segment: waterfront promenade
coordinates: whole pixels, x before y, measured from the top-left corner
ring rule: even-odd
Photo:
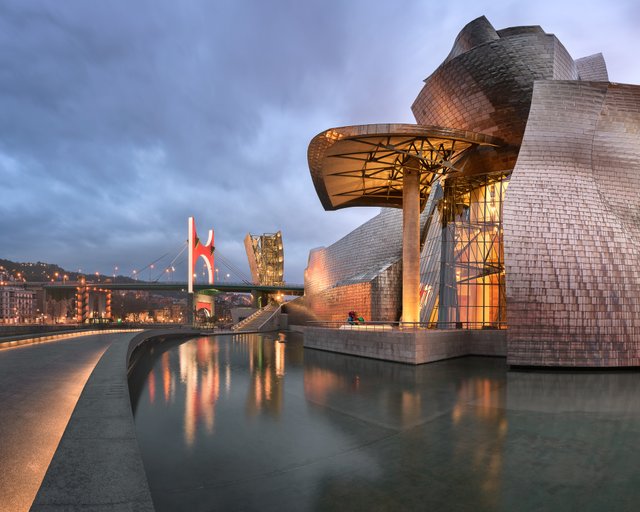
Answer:
[[[84,336],[63,340],[0,350],[0,459],[2,463],[0,474],[0,502],[4,510],[25,511],[30,508],[80,395],[87,380],[100,358],[113,341],[132,337],[136,333],[113,333],[108,334]]]

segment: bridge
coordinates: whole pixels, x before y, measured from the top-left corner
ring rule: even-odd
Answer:
[[[48,291],[59,290],[66,290],[75,291],[79,287],[92,287],[113,291],[172,291],[187,292],[187,282],[146,282],[142,281],[124,282],[94,282],[88,281],[83,283],[67,281],[63,283],[46,281],[44,282],[26,282],[21,284],[28,289],[43,289]],[[281,286],[268,286],[243,282],[229,283],[225,282],[213,284],[193,284],[194,291],[214,290],[224,293],[232,292],[243,293],[252,293],[257,292],[262,293],[300,296],[304,294],[304,286],[300,284],[291,284],[285,283]]]
[[[104,280],[87,280],[55,282],[47,281],[21,283],[24,288],[42,292],[43,311],[47,311],[47,301],[51,299],[55,300],[76,298],[76,315],[78,323],[84,323],[91,317],[100,319],[111,318],[112,293],[137,292],[177,292],[187,296],[187,323],[193,322],[195,312],[211,316],[213,312],[214,295],[225,293],[238,293],[251,294],[252,307],[260,308],[270,302],[269,296],[277,302],[284,302],[286,296],[304,296],[304,286],[299,284],[288,284],[283,282],[281,286],[256,284],[249,282],[225,282],[217,284],[193,283],[193,294],[188,292],[188,282],[152,282],[128,280],[124,282],[115,282],[108,278]],[[208,309],[209,313],[204,313],[204,309]]]
[[[191,322],[195,313],[209,318],[213,316],[215,301],[213,296],[219,293],[238,293],[251,294],[252,307],[262,308],[272,301],[279,303],[285,301],[286,296],[304,296],[304,285],[282,283],[284,262],[281,234],[256,236],[257,241],[251,245],[251,251],[246,247],[252,273],[251,278],[219,252],[213,244],[213,230],[209,230],[207,239],[198,237],[193,217],[189,217],[189,239],[179,245],[177,253],[167,265],[166,260],[173,252],[169,251],[137,270],[133,270],[129,276],[116,275],[119,266],[114,266],[113,279],[95,272],[95,276],[84,274],[79,270],[70,276],[56,272],[53,277],[41,272],[49,280],[27,281],[23,277],[21,287],[42,292],[41,300],[43,313],[36,309],[38,319],[45,321],[50,304],[55,309],[56,303],[61,311],[60,318],[69,318],[69,309],[74,307],[59,301],[75,298],[75,316],[79,323],[85,323],[91,318],[112,319],[112,293],[116,292],[121,297],[127,296],[123,292],[176,292],[187,294],[187,316]],[[184,260],[183,254],[188,250],[188,271],[186,281],[173,281],[171,277]],[[214,250],[216,258],[226,269],[217,268],[214,264]],[[198,277],[198,263],[202,265],[202,281]],[[148,271],[149,277],[146,281],[140,278],[144,271]],[[218,281],[219,270],[223,270],[223,282]],[[122,299],[119,303],[120,310],[124,303]],[[153,280],[152,271],[158,275]],[[232,275],[235,282],[228,282]],[[166,281],[160,280],[164,276],[168,277]],[[225,300],[226,304],[237,302]]]

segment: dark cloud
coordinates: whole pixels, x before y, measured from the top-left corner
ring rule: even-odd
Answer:
[[[284,231],[287,279],[301,282],[309,248],[333,242],[378,211],[367,208],[324,213],[314,192],[306,162],[307,143],[315,134],[331,126],[377,122],[412,122],[410,106],[425,77],[443,60],[462,25],[484,13],[497,28],[521,24],[539,24],[559,37],[576,57],[603,50],[613,80],[640,83],[630,62],[630,49],[638,46],[636,2],[618,2],[615,7],[591,3],[559,6],[551,2],[527,4],[512,2],[484,9],[472,2],[438,3],[408,0],[395,2],[348,1],[189,1],[10,1],[0,3],[0,176],[3,190],[0,205],[0,256],[21,261],[49,260],[69,269],[110,274],[116,264],[124,274],[168,252],[175,254],[186,237],[186,218],[193,214],[201,230],[214,226],[218,251],[248,273],[242,242],[245,233]]]

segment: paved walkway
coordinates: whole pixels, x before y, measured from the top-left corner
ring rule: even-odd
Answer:
[[[28,511],[31,506],[78,399],[89,376],[105,350],[115,341],[133,337],[136,333],[113,333],[78,337],[47,343],[0,350],[0,502],[2,510],[14,512]]]

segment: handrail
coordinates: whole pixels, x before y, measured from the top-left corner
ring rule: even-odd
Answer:
[[[272,311],[264,321],[258,328],[258,330],[262,330],[267,323],[271,321],[274,317],[275,315],[279,314],[281,310],[282,304],[275,304],[275,306]]]
[[[344,330],[360,330],[371,331],[394,330],[467,330],[486,330],[490,329],[497,330],[506,328],[506,322],[413,322],[391,321],[371,321],[351,323],[340,321],[309,321],[305,324],[310,327],[328,328]]]
[[[278,310],[279,310],[280,306],[273,303],[269,303],[264,307],[256,311],[249,316],[240,321],[232,326],[231,328],[233,331],[237,331],[258,319],[267,313],[271,313],[267,319],[255,329],[257,330],[261,329],[264,324],[269,321]]]

